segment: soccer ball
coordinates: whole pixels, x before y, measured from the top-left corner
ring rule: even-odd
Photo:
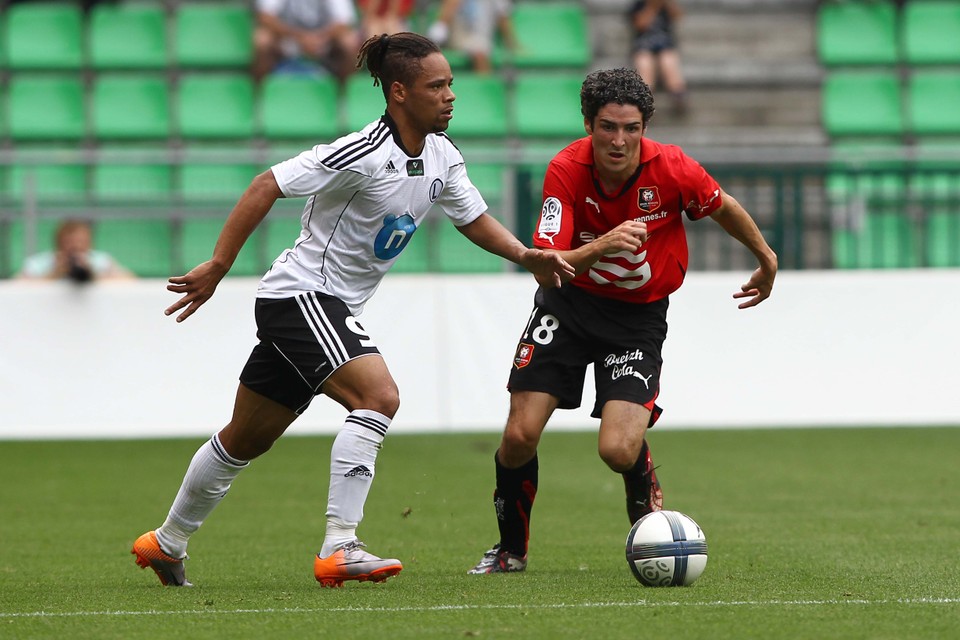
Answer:
[[[647,586],[686,586],[692,584],[702,573],[707,563],[707,546],[704,534],[698,524],[688,516],[676,511],[660,510],[648,514],[635,523],[628,535],[626,542],[626,558],[631,570],[638,581]]]

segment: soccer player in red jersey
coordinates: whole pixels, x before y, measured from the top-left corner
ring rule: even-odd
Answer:
[[[469,573],[479,574],[521,571],[526,568],[531,511],[537,490],[539,438],[554,410],[579,407],[587,365],[593,363],[597,395],[592,416],[600,419],[598,449],[603,462],[624,477],[630,522],[662,507],[662,496],[644,434],[661,413],[657,405],[668,296],[681,286],[687,269],[688,253],[682,215],[694,221],[709,216],[757,257],[759,266],[733,298],[742,299],[739,308],[753,307],[770,296],[777,270],[777,258],[748,213],[695,161],[676,148],[643,137],[655,107],[651,90],[634,70],[620,69],[590,73],[581,88],[581,107],[587,136],[574,142],[553,157],[544,180],[542,210],[534,236],[535,246],[555,250],[576,269],[577,277],[560,288],[537,290],[532,313],[518,345],[509,380],[510,412],[495,459],[496,479],[494,502],[501,539]]]

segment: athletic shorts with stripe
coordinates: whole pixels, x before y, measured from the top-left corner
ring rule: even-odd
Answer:
[[[661,412],[656,404],[662,360],[661,350],[667,331],[666,315],[668,304],[667,297],[651,303],[638,304],[592,295],[575,286],[567,284],[559,288],[537,290],[531,316],[517,347],[508,385],[511,391],[523,390],[545,392],[558,398],[560,409],[575,409],[581,404],[587,365],[594,364],[596,395],[592,416],[599,419],[604,404],[610,400],[623,400],[643,405],[652,411],[651,426]]]
[[[312,292],[289,298],[277,299],[256,298],[255,314],[259,343],[254,348],[240,376],[240,382],[252,390],[289,408],[299,414],[305,410],[315,395],[320,393],[323,382],[342,365],[356,358],[380,353],[373,341],[341,300],[325,294]]]

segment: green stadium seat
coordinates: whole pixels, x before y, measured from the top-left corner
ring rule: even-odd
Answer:
[[[98,220],[94,227],[94,246],[110,254],[121,264],[140,276],[147,277],[167,277],[174,274],[171,223],[165,219],[118,219],[114,220]]]
[[[469,179],[480,192],[484,199],[491,208],[501,204],[505,195],[505,185],[507,166],[501,163],[481,162],[472,162],[468,161],[466,166]]]
[[[454,117],[450,124],[449,133],[455,139],[462,137],[505,137],[508,133],[507,98],[507,89],[505,81],[501,76],[492,74],[487,75],[468,73],[460,73],[455,76],[452,88],[457,97],[454,103]]]
[[[838,229],[834,231],[833,240],[834,264],[840,268],[908,268],[920,266],[916,249],[917,235],[911,222],[901,213],[893,214],[869,214],[863,218],[862,228]]]
[[[182,222],[180,238],[180,264],[176,271],[185,273],[200,263],[210,259],[224,222],[223,218],[192,218]],[[271,262],[261,256],[260,245],[261,231],[254,231],[241,250],[229,272],[230,276],[247,276],[262,275]],[[276,257],[271,255],[270,260]]]
[[[105,73],[97,75],[92,92],[92,131],[94,136],[100,139],[165,139],[171,134],[171,124],[168,86],[166,80],[161,76],[123,75]]]
[[[135,162],[117,163],[107,160],[96,164],[93,168],[92,195],[98,202],[147,205],[165,205],[171,201],[173,192],[173,170],[169,164],[150,164]]]
[[[8,101],[8,129],[10,137],[15,140],[78,140],[84,137],[86,128],[83,86],[78,76],[39,76],[19,74],[10,79]]]
[[[906,92],[907,100],[907,129],[914,134],[925,136],[940,135],[960,135],[960,71],[914,71],[909,78]],[[960,42],[960,30],[956,37]]]
[[[91,66],[95,69],[164,69],[168,64],[166,17],[165,8],[158,3],[96,4],[90,11],[88,30],[89,57]]]
[[[320,141],[333,139],[340,133],[338,84],[332,77],[275,74],[267,77],[262,84],[260,98],[260,117],[262,133],[269,138],[301,138],[310,146]]]
[[[209,68],[214,67],[245,67],[250,64],[252,57],[253,18],[251,9],[246,5],[230,3],[199,3],[179,2],[175,10],[174,23],[174,63],[181,67]]]
[[[585,135],[579,100],[580,90],[583,79],[582,74],[552,74],[527,72],[517,76],[512,96],[513,100],[514,132],[521,137],[552,137],[570,139],[581,137]]]
[[[80,69],[83,63],[83,30],[81,10],[78,3],[52,3],[20,3],[10,6],[6,12],[5,32],[0,37],[5,49],[4,59],[12,70]]]
[[[50,164],[28,165],[21,163],[11,167],[9,179],[9,194],[13,200],[19,202],[27,198],[29,190],[33,189],[33,195],[38,203],[83,203],[87,192],[87,169],[84,165],[74,164]]]
[[[885,0],[827,2],[821,4],[816,14],[816,43],[819,60],[825,65],[893,65],[899,61],[896,10],[892,2]]]
[[[960,154],[960,142],[946,138],[923,141],[916,148],[916,157],[909,184],[911,201],[918,203],[927,210],[950,205],[960,212]]]
[[[241,74],[183,74],[180,79],[177,96],[177,117],[179,134],[185,138],[206,139],[229,138],[247,138],[254,134],[253,86],[251,77]]]
[[[903,5],[901,21],[902,44],[905,61],[910,64],[960,64],[960,3],[956,0],[912,0]]]
[[[960,207],[951,211],[939,211],[931,213],[927,218],[926,233],[926,256],[927,266],[934,267],[960,267]]]
[[[197,203],[210,202],[231,205],[237,201],[249,185],[251,181],[260,171],[255,165],[247,163],[200,163],[186,162],[180,166],[180,194],[185,203]]]
[[[504,259],[488,252],[475,245],[469,240],[448,220],[438,218],[434,232],[435,244],[438,250],[436,270],[442,273],[498,273],[504,271],[505,263]]]
[[[570,2],[533,2],[528,1],[515,4],[512,14],[513,29],[522,48],[512,54],[513,65],[526,70],[533,67],[568,67],[585,68],[592,58],[586,12],[582,4]]]
[[[384,114],[386,107],[386,103],[380,87],[373,87],[373,80],[368,74],[358,73],[349,77],[346,83],[344,101],[345,123],[347,131],[358,131]]]
[[[828,75],[823,85],[822,106],[823,125],[829,136],[866,136],[870,135],[899,136],[904,132],[901,91],[898,77],[893,72],[833,72]]]

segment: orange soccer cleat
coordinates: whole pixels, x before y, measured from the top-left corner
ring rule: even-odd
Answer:
[[[176,559],[164,553],[159,544],[154,531],[150,531],[140,536],[135,542],[131,551],[136,557],[136,564],[142,568],[150,567],[154,570],[163,585],[168,586],[194,586],[186,580],[183,559]]]
[[[382,559],[363,550],[364,543],[354,540],[324,559],[318,553],[314,562],[314,570],[315,578],[325,587],[342,587],[344,582],[348,580],[381,582],[401,572],[403,566],[398,559]]]

